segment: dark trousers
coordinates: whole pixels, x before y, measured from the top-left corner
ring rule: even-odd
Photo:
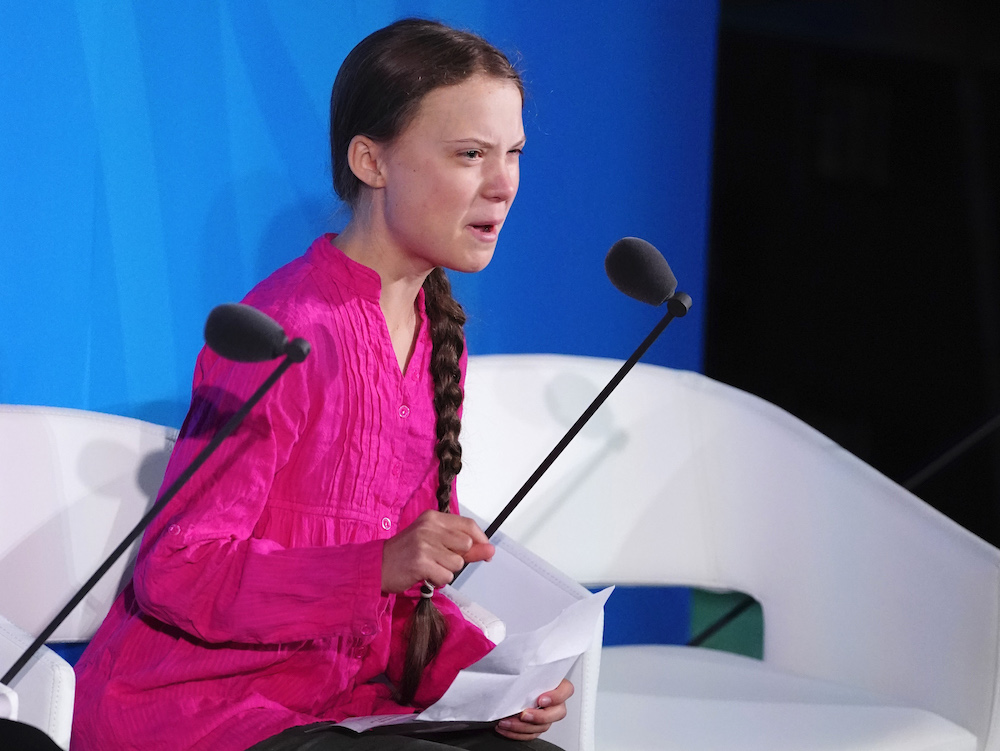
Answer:
[[[0,719],[0,749],[7,751],[61,751],[58,745],[40,730],[20,722],[6,719]]]
[[[529,741],[518,741],[505,738],[491,729],[430,734],[417,737],[383,734],[358,734],[342,728],[330,727],[326,722],[289,729],[255,745],[247,751],[448,751],[452,749],[465,749],[469,751],[561,751],[557,746],[540,739]]]

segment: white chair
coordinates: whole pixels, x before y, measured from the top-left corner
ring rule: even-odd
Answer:
[[[4,520],[0,532],[0,675],[6,672],[141,518],[159,487],[176,431],[133,419],[70,409],[0,405],[0,514]],[[12,682],[17,702],[17,719],[40,728],[63,748],[68,748],[72,720],[75,680],[71,666],[44,646]],[[92,637],[128,575],[132,556],[124,556],[53,634],[53,641],[85,641]]]
[[[605,751],[620,749],[765,749],[1000,750],[998,699],[998,625],[1000,621],[1000,551],[972,535],[811,428],[774,405],[700,375],[639,364],[503,526],[507,534],[585,584],[684,585],[748,592],[763,605],[764,661],[700,649],[663,646],[616,647],[604,649],[597,707],[597,747]],[[463,430],[464,467],[459,488],[467,507],[491,520],[616,371],[620,362],[571,356],[517,355],[470,358]]]
[[[26,631],[37,636],[113,551],[149,508],[162,480],[177,431],[134,419],[80,410],[28,406],[0,405],[0,511],[5,521],[0,530],[0,613]],[[136,547],[122,557],[52,636],[52,641],[85,641],[91,639],[129,575]]]
[[[10,634],[39,634],[144,515],[159,487],[176,435],[176,430],[128,418],[70,409],[0,405],[0,517],[0,612],[21,628],[9,627]],[[512,541],[497,540],[504,571],[518,571],[516,583],[511,575],[497,579],[500,567],[471,569],[456,585],[459,591],[501,618],[513,607],[523,617],[523,601],[530,590],[540,599],[537,615],[589,593],[582,587]],[[600,641],[599,629],[592,648],[579,659],[570,675],[578,689],[570,704],[571,717],[551,732],[553,739],[569,751],[592,751]],[[91,639],[130,573],[134,545],[54,633],[53,640],[75,641]],[[36,692],[24,692],[15,681],[19,716],[24,722],[50,711],[56,715],[43,729],[67,748],[72,714],[73,683],[45,706]],[[0,627],[0,675],[24,650],[4,647],[4,631]],[[34,660],[48,666],[56,660],[74,675],[66,663],[46,649]],[[21,681],[40,677],[33,662],[21,676]]]

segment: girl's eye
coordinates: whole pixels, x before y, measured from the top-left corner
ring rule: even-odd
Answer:
[[[468,150],[464,152],[464,156],[470,159],[474,159],[478,158],[481,154],[480,150],[471,149],[473,150]]]
[[[516,149],[512,149],[507,153],[513,154],[519,156],[523,153],[523,149],[521,148],[514,148]]]

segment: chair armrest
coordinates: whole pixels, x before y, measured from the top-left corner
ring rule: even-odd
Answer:
[[[512,633],[538,628],[551,620],[570,604],[590,595],[587,589],[499,531],[491,539],[497,550],[492,562],[473,563],[458,580],[455,588],[490,610],[502,615],[507,629]],[[543,738],[568,751],[594,751],[594,720],[596,713],[597,687],[603,631],[603,617],[595,628],[594,638],[589,649],[578,658],[568,677],[574,685],[575,693],[567,702],[567,718],[553,725]],[[482,520],[466,510],[466,514],[483,526]]]
[[[42,730],[63,749],[69,748],[75,694],[75,675],[72,667],[44,645],[13,680],[9,689],[16,691],[18,720]],[[4,618],[0,616],[0,668],[5,672],[34,641],[31,636]]]
[[[7,686],[0,684],[0,719],[5,719],[16,720],[18,711],[18,697],[16,692]]]
[[[441,589],[441,594],[447,597],[458,606],[465,619],[479,627],[486,637],[495,644],[502,642],[506,635],[506,628],[503,621],[483,606],[475,602],[455,588],[449,585]]]

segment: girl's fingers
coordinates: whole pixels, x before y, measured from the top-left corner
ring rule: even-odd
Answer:
[[[437,561],[429,564],[425,567],[426,573],[417,580],[426,579],[430,581],[437,587],[441,587],[451,583],[454,578],[455,572],[461,569],[464,564],[464,560],[456,554],[442,554]]]
[[[383,592],[401,592],[425,579],[438,587],[451,583],[455,574],[468,563],[492,559],[495,549],[472,519],[435,511],[426,511],[417,518],[414,523],[386,541],[383,554]]]
[[[553,723],[562,720],[566,715],[566,708],[564,703],[560,703],[546,708],[537,708],[524,711],[514,718],[528,726],[535,726],[538,733],[537,727],[542,726],[549,727]]]
[[[499,722],[496,731],[506,737],[516,740],[532,740],[550,728],[549,724],[541,725],[522,722],[516,717],[507,718]]]
[[[565,702],[574,694],[574,688],[571,682],[565,679],[556,688],[540,696],[538,700],[538,707],[525,710],[518,715],[503,719],[498,723],[497,732],[506,737],[517,740],[531,740],[547,730],[553,723],[564,719],[567,713]]]

